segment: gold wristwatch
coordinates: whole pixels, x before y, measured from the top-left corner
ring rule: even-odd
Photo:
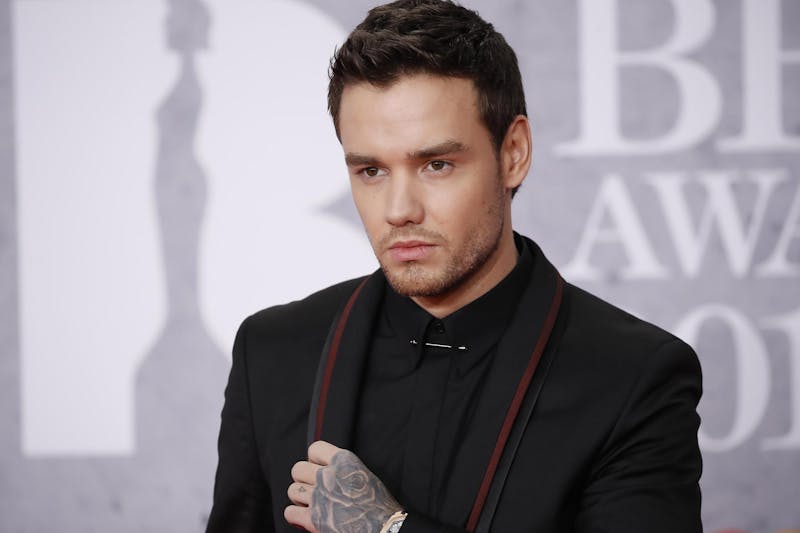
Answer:
[[[380,531],[380,533],[397,533],[399,532],[404,521],[407,516],[407,513],[401,510],[396,512],[387,519]]]

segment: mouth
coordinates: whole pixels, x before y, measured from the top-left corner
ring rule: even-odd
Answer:
[[[413,240],[397,241],[390,246],[388,251],[391,257],[395,260],[400,262],[417,261],[424,259],[432,252],[436,245],[425,241]]]

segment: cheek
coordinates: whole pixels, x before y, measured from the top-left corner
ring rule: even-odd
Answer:
[[[457,198],[451,197],[448,201],[436,206],[428,204],[427,217],[427,227],[444,235],[451,244],[457,246],[459,242],[466,240],[479,228],[483,208],[479,205],[473,205]]]
[[[437,223],[457,231],[461,228],[471,228],[485,223],[484,219],[496,203],[496,191],[482,188],[473,188],[464,190],[454,190],[444,194],[438,195],[427,203],[427,213],[436,219]]]

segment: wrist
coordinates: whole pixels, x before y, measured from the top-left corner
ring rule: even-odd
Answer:
[[[398,510],[387,519],[381,528],[380,533],[398,533],[403,524],[404,521],[407,516],[407,513],[401,510]]]

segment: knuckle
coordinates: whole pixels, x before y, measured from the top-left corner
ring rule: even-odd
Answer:
[[[323,445],[322,441],[316,441],[309,445],[307,452],[308,451],[309,456],[313,455],[316,452],[320,449]]]
[[[353,452],[349,450],[342,449],[335,454],[334,457],[338,456],[340,460],[357,460],[357,458]]]

